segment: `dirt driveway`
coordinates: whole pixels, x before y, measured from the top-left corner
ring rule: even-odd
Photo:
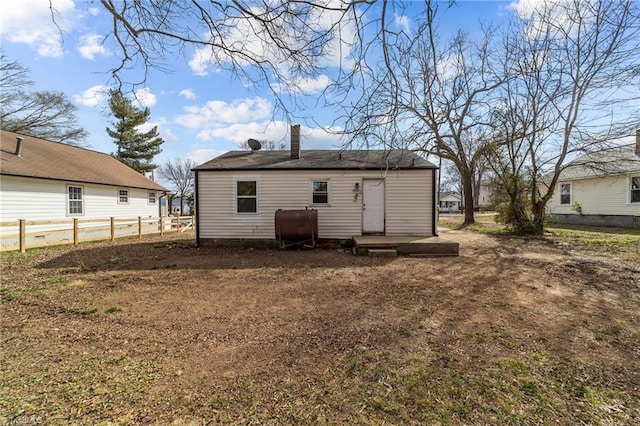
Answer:
[[[631,423],[640,422],[640,264],[634,260],[572,251],[543,242],[450,231],[444,237],[461,242],[461,257],[376,259],[358,257],[335,250],[295,251],[196,248],[175,236],[139,241],[133,240],[49,250],[3,257],[0,423],[28,419],[48,423],[155,423],[159,424],[256,423],[448,424]]]

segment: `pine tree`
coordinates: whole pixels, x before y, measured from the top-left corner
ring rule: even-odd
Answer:
[[[152,162],[154,157],[161,152],[160,146],[164,141],[159,135],[156,126],[145,132],[140,132],[139,127],[148,121],[150,114],[149,108],[136,108],[131,100],[123,96],[121,92],[116,90],[110,90],[109,106],[116,121],[113,129],[107,128],[107,132],[116,145],[116,152],[112,156],[141,173],[150,172],[158,166]]]

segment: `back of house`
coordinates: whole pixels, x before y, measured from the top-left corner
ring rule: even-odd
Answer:
[[[317,210],[319,240],[344,240],[356,235],[371,234],[401,236],[437,236],[435,185],[437,181],[437,166],[408,150],[379,151],[375,150],[300,150],[299,126],[292,126],[291,151],[231,151],[195,168],[196,193],[197,243],[201,245],[223,245],[246,242],[273,241],[275,236],[275,213],[279,210]]]

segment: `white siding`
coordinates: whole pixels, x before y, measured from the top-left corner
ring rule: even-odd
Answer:
[[[308,206],[318,210],[319,238],[340,239],[362,234],[362,179],[367,178],[385,178],[386,190],[386,235],[432,235],[432,170],[392,171],[385,175],[378,171],[334,171],[201,171],[198,175],[198,200],[199,236],[206,239],[273,239],[275,234],[274,217],[277,209],[303,209]],[[258,214],[236,214],[235,182],[239,180],[258,180]],[[329,205],[313,205],[311,195],[311,180],[329,180]],[[356,182],[359,186],[358,192],[354,191]]]
[[[630,203],[630,176],[619,175],[596,178],[559,182],[548,206],[549,212],[555,214],[579,214],[571,208],[575,202],[581,204],[582,214],[589,215],[640,215],[640,203]],[[569,205],[560,205],[560,186],[565,183],[571,183],[571,200]]]
[[[117,217],[115,218],[154,217],[159,216],[159,192],[156,191],[157,199],[155,204],[148,204],[148,190],[102,185],[76,183],[60,181],[8,176],[2,176],[0,183],[0,221],[5,222],[21,219],[32,220],[55,220],[76,218],[85,219]],[[67,189],[68,185],[83,187],[84,211],[83,215],[67,215]],[[118,189],[129,189],[129,204],[118,204]]]

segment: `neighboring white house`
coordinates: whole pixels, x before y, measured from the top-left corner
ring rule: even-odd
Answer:
[[[87,149],[18,134],[13,132],[1,131],[0,166],[0,222],[8,222],[20,220],[44,220],[110,218],[157,217],[161,215],[160,198],[167,192],[165,188],[106,154]]]
[[[318,213],[318,235],[321,240],[341,240],[364,234],[380,234],[398,236],[437,236],[437,219],[435,189],[437,178],[437,167],[409,150],[373,151],[336,151],[326,150],[300,151],[299,126],[292,126],[291,151],[231,151],[195,168],[196,196],[196,238],[199,245],[226,244],[232,241],[251,240],[273,240],[275,236],[274,216],[277,209],[292,210],[316,209]]]
[[[480,183],[478,192],[477,201],[475,208],[480,211],[491,210],[493,201],[492,198],[493,191],[491,181],[485,180]]]
[[[445,191],[440,194],[439,204],[439,208],[440,212],[445,213],[459,213],[462,209],[462,201],[461,194],[457,192],[453,191]]]
[[[636,227],[640,229],[640,129],[636,133],[636,143],[612,148],[581,156],[564,167],[552,198],[548,204],[548,211],[553,222],[574,223],[607,226]]]

